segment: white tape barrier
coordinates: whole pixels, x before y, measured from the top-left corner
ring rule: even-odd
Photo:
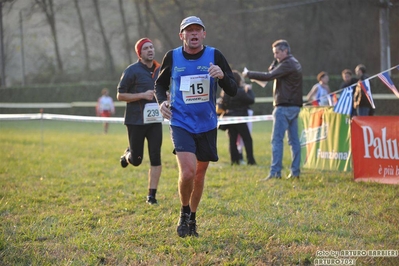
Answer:
[[[64,115],[53,114],[41,113],[35,114],[0,114],[0,121],[3,120],[13,121],[14,120],[56,120],[63,121],[86,122],[94,122],[101,123],[105,122],[112,123],[123,123],[125,118],[119,117],[104,117],[86,116]],[[223,117],[218,120],[219,125],[234,124],[251,122],[268,121],[272,121],[273,119],[272,115],[260,115],[258,116],[234,117]],[[162,123],[169,124],[169,120],[166,120]]]
[[[97,103],[93,101],[91,102],[82,102],[60,103],[11,103],[13,102],[8,103],[0,102],[0,108],[17,108],[21,109],[26,108],[35,108],[39,109],[54,108],[63,108],[86,107],[95,107]],[[395,100],[399,99],[393,94],[391,93],[389,94],[373,94],[373,99],[384,100]],[[273,103],[273,97],[255,97],[255,103]],[[123,102],[115,101],[115,107],[125,107],[127,103]],[[307,100],[306,96],[303,96],[303,100],[306,105],[312,103]]]
[[[60,103],[55,103],[57,102],[49,103],[6,103],[0,102],[0,108],[16,108],[20,109],[35,108],[39,109],[58,108],[64,108],[85,107],[90,107],[95,108],[97,104],[97,102],[82,102]],[[116,107],[125,107],[127,103],[123,102],[115,102],[114,105]]]
[[[73,103],[0,103],[0,108],[35,108],[39,109],[44,108],[70,108],[75,107],[71,104]]]
[[[51,114],[43,113],[39,113],[37,114],[0,114],[0,120],[41,120],[39,119],[46,120],[55,120],[64,121],[87,122],[97,122],[101,123],[105,122],[114,123],[123,123],[124,119],[125,118],[109,117],[84,116],[67,115]]]
[[[225,117],[218,119],[218,124],[220,125],[235,124],[251,122],[267,121],[271,121],[273,120],[273,116],[271,115],[260,115],[258,116],[237,116]]]

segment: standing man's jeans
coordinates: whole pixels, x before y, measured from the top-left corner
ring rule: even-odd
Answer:
[[[370,108],[368,107],[357,107],[357,115],[360,116],[369,116]]]
[[[291,147],[291,153],[292,161],[290,171],[293,176],[300,176],[300,162],[301,150],[299,138],[298,133],[298,116],[300,111],[300,107],[296,106],[276,106],[273,111],[273,117],[274,121],[273,125],[271,141],[272,147],[272,162],[270,172],[270,176],[276,176],[281,177],[283,153],[284,148],[283,145],[286,130],[288,133],[288,143]]]

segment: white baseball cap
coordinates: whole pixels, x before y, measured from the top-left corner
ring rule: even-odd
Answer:
[[[205,27],[202,21],[199,17],[193,16],[189,16],[182,20],[180,27],[180,32],[181,32],[187,27],[193,24],[196,24],[202,26],[205,32]]]

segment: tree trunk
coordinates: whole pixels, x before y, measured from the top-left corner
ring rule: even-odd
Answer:
[[[252,42],[249,37],[248,34],[249,30],[247,26],[246,20],[246,16],[247,16],[243,11],[240,16],[242,28],[242,31],[244,50],[246,54],[246,58],[251,58],[251,46]],[[240,0],[239,3],[239,10],[243,10],[245,7],[245,0]]]
[[[138,21],[138,25],[137,30],[139,34],[139,39],[146,36],[149,30],[149,24],[143,16],[141,9],[140,2],[142,0],[134,0],[134,2],[136,9]]]
[[[177,0],[172,1],[174,2],[174,4],[177,8],[179,12],[180,16],[181,19],[185,18],[184,11],[185,10],[181,3]]]
[[[5,79],[6,81],[5,72],[5,54],[4,50],[3,25],[3,12],[2,10],[3,4],[4,3],[0,2],[0,48],[1,66],[1,78],[0,76],[1,85],[2,87],[6,87],[6,84]]]
[[[125,18],[124,8],[123,7],[123,0],[119,0],[119,5],[121,16],[123,28],[123,30],[125,38],[125,46],[127,58],[128,62],[131,63],[132,61],[131,54],[131,50],[129,37],[128,30]]]
[[[93,0],[94,5],[95,9],[96,15],[98,22],[100,30],[103,40],[105,56],[106,56],[106,64],[111,75],[113,76],[115,73],[115,68],[113,58],[110,47],[109,42],[106,36],[102,21],[99,7],[98,2],[98,0]]]
[[[61,73],[63,72],[63,65],[62,60],[60,54],[58,41],[57,34],[55,16],[53,5],[53,0],[35,0],[36,2],[41,8],[45,14],[51,30],[51,33],[53,37],[53,41],[54,45],[57,64],[58,72]]]
[[[85,64],[85,73],[88,74],[90,70],[90,61],[88,45],[85,28],[84,25],[83,17],[78,3],[78,0],[74,0],[74,2],[78,17],[79,21],[80,29],[82,36],[83,44],[84,48]]]
[[[169,32],[163,28],[162,23],[158,20],[156,15],[151,8],[151,6],[148,1],[149,0],[146,0],[145,3],[146,9],[147,11],[151,16],[153,20],[153,21],[163,35],[169,47],[173,47],[173,43],[169,36]]]

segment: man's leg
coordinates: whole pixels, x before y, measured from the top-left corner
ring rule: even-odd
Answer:
[[[151,166],[149,170],[148,175],[149,180],[148,181],[149,189],[157,189],[161,173],[162,169],[162,166],[160,165],[158,166]]]
[[[202,197],[204,186],[205,180],[205,176],[209,163],[210,162],[205,162],[197,161],[197,169],[195,178],[194,183],[194,185],[190,200],[191,211],[188,223],[188,235],[191,236],[198,237],[199,235],[197,232],[196,216],[196,212]]]
[[[151,166],[148,173],[148,183],[149,193],[147,197],[147,203],[152,204],[157,203],[156,197],[156,193],[161,174],[162,169],[161,160],[162,133],[162,124],[152,124],[148,126],[148,132],[146,138],[147,138],[150,161]]]
[[[176,152],[179,170],[179,176],[178,185],[180,200],[183,207],[189,205],[192,191],[193,191],[195,175],[196,173],[196,155],[192,153],[188,152]]]
[[[288,125],[284,112],[286,107],[275,107],[273,114],[274,121],[273,124],[271,144],[272,144],[272,161],[271,166],[270,175],[273,176],[281,177],[282,164],[283,154],[283,148],[284,150],[283,144],[285,133],[287,129]]]
[[[191,212],[196,212],[196,211],[201,199],[204,187],[205,180],[205,176],[209,163],[210,162],[203,162],[197,161],[197,168],[195,177],[194,182],[194,184],[190,199],[190,204]]]
[[[298,134],[298,116],[300,109],[295,107],[290,107],[292,110],[289,117],[290,121],[288,131],[288,144],[290,145],[291,149],[291,155],[292,159],[291,168],[291,176],[295,177],[299,177],[300,173],[301,150],[300,142]]]
[[[253,149],[253,140],[247,124],[237,124],[238,131],[243,140],[246,152],[248,165],[252,165],[256,164],[256,162],[254,158]]]
[[[238,134],[237,130],[236,125],[229,125],[227,131],[229,139],[229,149],[231,162],[232,166],[234,164],[239,164],[239,158],[240,160],[239,153],[237,146],[237,138]]]
[[[182,208],[178,225],[177,232],[180,237],[186,237],[189,233],[189,221],[191,209],[190,202],[191,196],[193,192],[194,186],[194,182],[196,174],[196,166],[197,160],[195,154],[190,152],[176,152],[177,160],[179,169],[179,173],[178,188],[180,200]]]
[[[155,204],[157,203],[156,196],[156,192],[160,178],[162,167],[161,165],[157,166],[151,166],[148,172],[148,184],[149,194],[147,197],[147,203],[151,204]]]

